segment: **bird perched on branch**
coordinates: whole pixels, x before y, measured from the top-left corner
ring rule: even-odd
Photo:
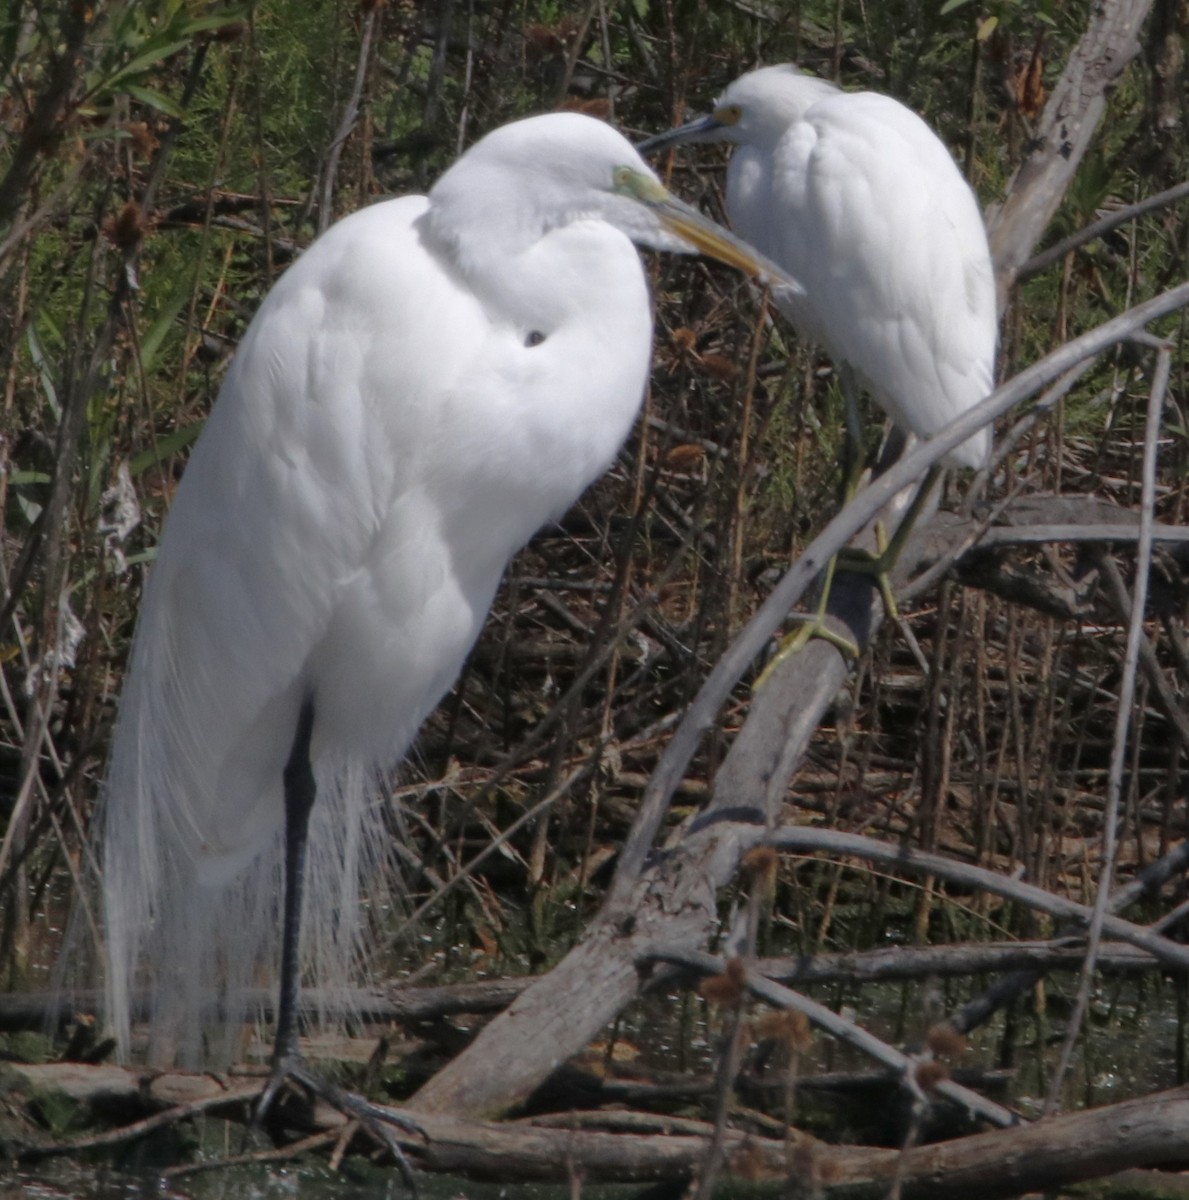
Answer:
[[[796,278],[804,290],[777,299],[803,336],[823,346],[837,364],[847,405],[848,430],[855,455],[861,442],[856,393],[864,386],[903,431],[927,439],[987,396],[993,388],[997,325],[994,277],[986,233],[976,199],[944,144],[920,117],[894,99],[871,92],[849,93],[786,64],[762,68],[741,76],[725,89],[710,115],[648,140],[638,148],[645,153],[684,142],[727,142],[734,146],[727,172],[726,204],[734,229]],[[987,464],[992,436],[987,428],[957,447],[946,459],[949,464],[977,468]]]

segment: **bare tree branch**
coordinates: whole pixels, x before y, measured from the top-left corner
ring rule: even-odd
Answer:
[[[1138,33],[1151,6],[1151,0],[1112,0],[1091,7],[1088,28],[1078,43],[1044,109],[1036,137],[1036,147],[1012,177],[1005,201],[990,212],[988,223],[992,252],[1000,287],[1000,304],[1060,205],[1071,179],[1092,143],[1095,130],[1105,110],[1107,93],[1139,51]]]

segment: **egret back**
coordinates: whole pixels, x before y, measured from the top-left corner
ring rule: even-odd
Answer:
[[[992,391],[997,329],[994,277],[986,235],[976,200],[943,143],[918,116],[888,96],[832,91],[818,95],[769,151],[744,142],[734,151],[728,174],[728,209],[739,232],[766,252],[803,284],[804,296],[782,305],[804,336],[823,345],[836,362],[848,364],[899,426],[919,436],[929,437]],[[973,467],[986,464],[991,434],[985,430],[954,450],[947,461]]]

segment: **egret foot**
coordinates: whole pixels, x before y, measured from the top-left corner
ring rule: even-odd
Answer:
[[[753,686],[753,691],[759,691],[767,682],[770,676],[785,659],[799,652],[814,638],[828,642],[846,656],[857,659],[860,652],[858,645],[850,639],[833,631],[825,623],[822,612],[814,614],[790,614],[790,619],[803,622],[801,628],[781,639],[776,651],[771,659],[764,667]]]
[[[880,548],[877,554],[855,547],[847,547],[839,552],[838,559],[843,570],[872,577],[878,588],[887,616],[894,621],[901,615],[890,583],[890,573],[895,565],[900,549],[898,544],[887,544],[881,523],[877,528],[876,535]]]
[[[828,564],[816,613],[812,615],[793,614],[792,619],[806,622],[801,629],[782,640],[774,656],[761,673],[754,686],[754,691],[762,688],[776,667],[790,655],[799,651],[813,638],[821,638],[853,658],[859,657],[859,648],[854,642],[830,629],[825,622],[829,597],[835,573],[839,569],[873,577],[880,594],[888,618],[901,623],[899,610],[890,584],[890,575],[940,472],[935,466],[929,470],[891,539],[887,539],[882,521],[876,523],[875,534],[878,549],[876,553],[856,547],[843,547]]]
[[[766,684],[770,676],[785,659],[799,652],[815,637],[830,643],[846,656],[857,659],[861,651],[855,642],[829,628],[826,622],[829,594],[838,561],[837,555],[828,564],[817,609],[814,614],[790,614],[790,620],[804,622],[799,630],[782,638],[773,657],[766,665],[755,682],[753,690],[758,691]]]
[[[854,547],[845,547],[837,557],[845,561],[845,570],[874,576],[879,588],[887,616],[894,621],[900,621],[900,613],[891,588],[890,576],[941,472],[941,468],[933,466],[927,472],[903,517],[899,522],[892,538],[888,540],[882,521],[876,523],[875,534],[878,549],[877,553]]]
[[[257,1129],[264,1121],[285,1084],[296,1083],[313,1100],[322,1100],[349,1119],[355,1121],[391,1153],[412,1196],[417,1198],[418,1190],[412,1169],[390,1126],[394,1126],[423,1139],[428,1137],[414,1119],[369,1101],[363,1096],[340,1087],[314,1070],[302,1054],[292,1051],[274,1059],[273,1069],[256,1105],[251,1124]]]
[[[760,674],[754,686],[757,691],[765,684],[778,665],[790,655],[800,651],[813,637],[825,640],[846,655],[857,659],[860,651],[855,642],[829,628],[826,619],[829,596],[836,570],[841,569],[874,576],[885,608],[891,619],[899,621],[899,611],[890,585],[889,574],[937,477],[938,469],[932,468],[927,474],[890,542],[886,539],[882,523],[876,523],[877,554],[857,548],[844,547],[828,564],[815,615],[791,614],[790,619],[803,622],[802,628],[782,640],[773,657]],[[842,495],[843,508],[853,499],[860,489],[864,473],[861,427],[858,410],[858,389],[852,370],[844,365],[841,372],[842,389],[846,400],[847,434],[845,441]]]

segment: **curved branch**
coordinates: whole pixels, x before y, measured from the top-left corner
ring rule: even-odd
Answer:
[[[1057,895],[1041,888],[987,869],[956,861],[943,855],[913,850],[907,846],[890,844],[867,836],[809,827],[785,827],[770,834],[768,844],[781,851],[824,852],[882,863],[914,875],[935,875],[961,885],[988,892],[1067,921],[1089,926],[1093,915],[1091,907]],[[1189,972],[1189,947],[1119,917],[1103,914],[1101,929],[1113,939],[1133,945],[1155,956],[1169,968]]]

